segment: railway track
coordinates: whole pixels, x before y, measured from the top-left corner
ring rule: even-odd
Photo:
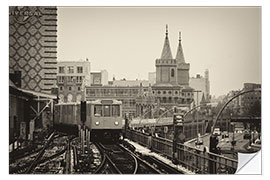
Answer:
[[[103,156],[103,160],[99,168],[95,173],[98,174],[161,174],[161,172],[157,170],[152,166],[121,145],[117,144],[104,144],[98,143],[96,145],[100,151],[101,151]]]
[[[52,132],[49,136],[44,142],[44,144],[42,148],[38,151],[29,154],[29,156],[25,156],[14,161],[14,168],[10,168],[10,174],[45,174],[63,173],[64,168],[65,169],[63,165],[64,159],[65,153],[66,155],[69,139],[70,139],[74,138],[72,136],[68,136],[61,133]]]
[[[56,174],[68,173],[69,169],[69,164],[67,160],[66,162],[68,156],[70,156],[69,147],[69,143],[73,136],[69,136],[62,134],[60,134],[56,133],[51,141],[48,141],[48,145],[46,147],[46,144],[40,153],[42,155],[34,161],[29,168],[26,173],[37,174],[53,174],[58,173]]]

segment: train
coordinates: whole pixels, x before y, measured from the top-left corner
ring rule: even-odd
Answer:
[[[114,141],[119,140],[123,130],[124,122],[122,115],[122,102],[114,99],[100,99],[98,100],[90,101],[86,101],[86,111],[84,116],[86,117],[84,123],[81,119],[82,113],[82,104],[74,102],[75,103],[60,103],[55,105],[55,109],[54,126],[56,130],[64,131],[68,131],[70,133],[77,134],[80,127],[86,128],[90,130],[90,141],[94,142],[96,141],[109,140]]]

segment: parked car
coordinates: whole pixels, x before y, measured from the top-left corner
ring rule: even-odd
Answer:
[[[255,148],[258,149],[256,148],[260,149],[261,147],[261,140],[260,139],[256,139],[254,143],[251,144],[252,149],[253,148]]]
[[[229,133],[226,131],[225,130],[222,134],[222,138],[225,139],[225,138],[229,138]]]
[[[247,130],[245,130],[244,133],[243,138],[246,139],[250,139],[251,137],[251,135],[249,131]]]
[[[203,144],[202,138],[201,140],[200,138],[196,140],[195,143],[196,146],[200,145],[204,145]]]

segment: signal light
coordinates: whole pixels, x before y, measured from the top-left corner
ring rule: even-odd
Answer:
[[[84,124],[86,120],[86,101],[81,101],[81,120]]]
[[[178,125],[183,125],[184,121],[183,116],[181,115],[176,115],[175,113],[173,120],[174,124],[180,126]]]

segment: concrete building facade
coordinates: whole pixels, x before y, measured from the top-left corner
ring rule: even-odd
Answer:
[[[85,86],[90,86],[91,78],[90,80],[90,75],[91,67],[90,63],[87,58],[85,61],[58,61],[57,68],[57,84],[59,91],[59,101],[62,102],[79,102],[85,98],[85,92],[84,90]]]
[[[151,85],[156,84],[156,72],[149,72],[148,75],[148,80]]]
[[[108,85],[108,74],[107,70],[101,70],[99,71],[91,71],[91,86],[99,86]]]
[[[209,74],[209,70],[205,70],[204,76],[197,74],[196,77],[191,77],[189,81],[190,87],[192,87],[196,92],[194,92],[194,100],[196,105],[200,104],[201,101],[204,94],[205,100],[206,102],[210,102],[211,97],[210,94],[210,87]],[[201,92],[198,92],[199,90]]]
[[[51,93],[51,89],[56,85],[57,63],[57,7],[44,7],[28,6],[20,7],[11,6],[9,9],[9,73],[19,72],[21,76],[21,88],[36,91],[38,92]]]
[[[86,89],[86,100],[89,101],[99,99],[116,99],[120,101],[122,101],[123,108],[122,109],[122,113],[124,116],[127,112],[130,116],[135,117],[136,115],[136,98],[139,92],[140,88],[140,86],[87,86]],[[142,88],[145,93],[148,89],[148,87],[142,87]]]
[[[252,93],[248,93],[241,96],[241,102],[242,112],[245,113],[250,114],[250,108],[254,106],[257,102],[260,106],[261,104],[261,92],[250,92]],[[259,89],[261,88],[261,84],[251,83],[244,83],[243,91],[254,89]]]

